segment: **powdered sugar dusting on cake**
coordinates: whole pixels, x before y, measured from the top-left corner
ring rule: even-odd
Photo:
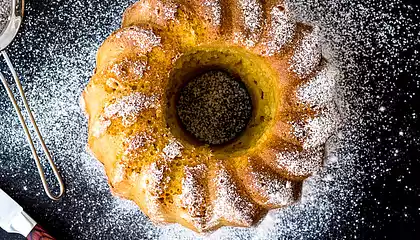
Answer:
[[[319,27],[315,27],[311,32],[305,31],[304,35],[299,44],[296,48],[292,58],[291,57],[290,64],[291,64],[290,69],[297,74],[300,78],[304,78],[313,72],[314,68],[318,65],[321,59],[321,49],[319,45],[320,40],[319,31]]]
[[[160,37],[154,34],[152,30],[144,29],[141,28],[136,26],[132,26],[132,27],[122,29],[115,34],[116,39],[123,38],[124,38],[130,41],[134,46],[139,48],[139,49],[143,50],[143,54],[144,53],[150,52],[153,47],[158,46],[160,45],[160,41],[161,41]]]
[[[252,47],[256,44],[260,37],[262,30],[262,26],[264,23],[262,17],[262,6],[260,1],[256,0],[238,0],[238,7],[242,15],[240,20],[242,21],[240,28],[244,29],[237,29],[233,34],[233,40],[235,43],[239,43],[243,44],[248,47]],[[237,21],[240,19],[236,19],[233,21]]]
[[[259,192],[266,200],[266,204],[281,206],[289,205],[295,201],[294,195],[295,187],[296,183],[289,181],[291,180],[281,179],[266,172],[255,171],[251,171],[252,179],[253,180],[251,184],[255,185],[258,190],[259,188]]]
[[[130,95],[123,97],[119,99],[114,103],[107,106],[104,109],[103,117],[106,119],[122,118],[122,124],[125,126],[129,126],[133,124],[137,119],[138,115],[144,110],[150,108],[157,108],[158,104],[158,98],[156,95],[148,96],[144,94],[139,92],[135,92]]]
[[[296,150],[296,151],[287,152],[283,151],[277,153],[275,162],[277,167],[281,169],[285,170],[290,174],[294,176],[298,176],[302,177],[312,175],[321,168],[323,164],[324,154],[324,149],[322,146],[318,146],[318,147],[310,149],[305,149],[301,151]]]
[[[220,0],[204,0],[203,2],[203,6],[207,8],[205,8],[206,13],[210,18],[211,19],[211,23],[215,26],[220,26],[221,22],[221,9]]]
[[[130,60],[126,58],[122,61],[114,64],[111,69],[111,72],[115,74],[117,78],[124,80],[130,77],[135,77],[136,81],[137,80],[143,77],[144,71],[148,68],[147,61],[145,60]]]
[[[147,184],[146,191],[150,193],[152,196],[157,197],[162,194],[164,193],[162,186],[164,186],[170,179],[167,175],[165,178],[165,173],[168,169],[169,170],[167,166],[164,161],[159,163],[155,162],[151,163],[151,164],[147,170],[145,175],[148,177],[149,181]]]
[[[182,181],[182,192],[180,196],[179,195],[180,203],[182,208],[186,208],[188,214],[184,218],[191,221],[197,229],[205,229],[207,220],[206,217],[206,188],[202,185],[203,181],[207,176],[208,170],[205,164],[201,164],[193,167],[184,167],[185,176]]]
[[[96,137],[100,137],[107,129],[111,124],[111,121],[108,119],[106,119],[102,116],[100,116],[96,122],[95,120],[92,124],[91,131],[93,136]]]
[[[294,196],[294,191],[296,183],[293,182],[288,180],[280,181],[278,181],[274,180],[276,181],[268,181],[267,183],[266,190],[269,194],[268,195],[268,203],[271,204],[279,204],[283,206],[288,206],[295,202],[296,202],[296,198]]]
[[[151,7],[150,1],[137,1],[135,4],[140,6],[138,10],[139,14],[145,14],[149,11],[151,11],[152,5]],[[156,13],[156,9],[154,12]]]
[[[252,34],[256,34],[256,33],[260,32],[262,23],[262,9],[261,2],[258,0],[239,0],[238,2],[244,18],[244,24],[246,28],[246,29],[250,30]]]
[[[337,131],[340,125],[340,116],[338,111],[333,102],[328,102],[329,105],[328,108],[317,108],[318,112],[317,115],[306,120],[291,123],[293,129],[293,133],[303,144],[303,149],[309,149],[323,145],[328,139],[331,136]]]
[[[181,151],[183,148],[182,144],[177,141],[178,140],[172,139],[171,139],[168,144],[164,147],[162,151],[164,155],[165,159],[173,159],[182,155],[182,151]]]
[[[171,1],[164,1],[166,2],[158,1],[137,1],[129,10],[130,15],[147,16],[146,18],[151,19],[159,24],[165,25],[166,23],[176,19],[176,13],[178,8],[177,4]]]
[[[128,155],[134,152],[139,153],[137,152],[141,152],[145,150],[147,150],[143,148],[149,143],[153,143],[156,140],[146,133],[142,132],[133,136],[126,140],[127,147],[125,151],[125,155]]]
[[[117,163],[116,165],[115,163],[115,168],[114,168],[110,178],[111,183],[114,185],[115,185],[120,182],[124,180],[126,168],[125,164],[121,163]]]
[[[306,82],[298,88],[297,93],[298,102],[299,101],[305,104],[308,104],[312,107],[328,107],[335,98],[336,96],[336,82],[339,76],[338,70],[330,64],[317,73],[315,77]]]
[[[257,205],[249,200],[247,196],[240,193],[240,190],[236,182],[234,182],[231,175],[220,163],[217,169],[215,178],[212,181],[216,188],[215,191],[215,198],[213,201],[213,215],[210,223],[219,221],[219,219],[224,219],[231,223],[238,224],[244,226],[248,226],[252,225],[255,216],[259,213],[259,209]]]
[[[273,7],[270,13],[271,21],[268,27],[268,32],[269,38],[266,44],[267,49],[265,54],[269,56],[276,54],[274,53],[279,53],[283,46],[293,38],[295,32],[296,24],[293,18],[287,8],[281,8],[277,7]]]
[[[170,178],[167,173],[170,170],[167,165],[166,160],[162,160],[158,162],[154,162],[144,170],[141,175],[141,183],[140,187],[145,190],[145,195],[144,200],[147,207],[148,215],[153,221],[162,222],[165,220],[165,214],[163,209],[163,205],[161,200],[167,186],[170,180]]]
[[[334,100],[336,97],[336,88],[335,84],[338,79],[339,75],[336,68],[330,64],[328,64],[321,69],[315,76],[300,86],[298,88],[296,94],[298,101],[311,107],[317,111],[316,115],[303,121],[291,122],[293,129],[293,133],[303,144],[303,149],[311,149],[323,145],[340,127],[342,115],[341,116]]]
[[[139,178],[140,182],[139,188],[145,191],[145,206],[147,206],[148,216],[154,221],[159,222],[163,222],[165,219],[164,207],[163,203],[164,199],[164,194],[171,180],[170,173],[172,171],[169,165],[175,158],[181,156],[182,145],[174,139],[171,139],[167,145],[163,148],[161,153],[162,157],[144,168],[136,179]],[[143,134],[134,137],[131,142],[131,149],[137,149],[140,145],[140,149],[147,142],[155,141],[153,139]]]
[[[175,20],[175,16],[178,8],[178,5],[172,2],[170,2],[166,4],[163,4],[162,8],[163,10],[163,16],[165,20]]]

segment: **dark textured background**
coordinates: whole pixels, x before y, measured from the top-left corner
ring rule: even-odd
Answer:
[[[382,70],[385,76],[396,71],[395,67],[400,71],[391,82],[389,78],[371,77],[361,70],[359,78],[353,80],[351,89],[356,93],[355,97],[366,98],[377,96],[375,101],[365,101],[360,113],[365,124],[361,129],[364,142],[369,143],[362,149],[356,162],[359,168],[367,177],[360,183],[364,192],[359,209],[361,215],[356,224],[353,223],[338,229],[333,227],[325,239],[343,239],[352,235],[357,230],[361,239],[420,239],[420,170],[419,121],[420,113],[417,107],[420,103],[420,71],[419,42],[414,42],[408,49],[401,50],[398,56],[390,59],[390,64],[378,60],[385,49],[378,48],[371,57],[362,56],[357,61],[368,69],[373,68]],[[124,9],[111,0],[100,0],[91,2],[85,6],[80,6],[80,1],[33,1],[27,1],[26,18],[19,35],[9,50],[15,62],[20,62],[18,71],[21,72],[23,85],[32,81],[31,75],[35,65],[50,61],[38,51],[33,50],[50,43],[65,48],[83,35],[97,42],[101,42],[120,21],[113,16],[106,14],[108,8]],[[70,239],[81,233],[76,229],[71,230],[72,220],[66,220],[67,209],[72,214],[79,210],[71,208],[72,201],[66,198],[56,203],[51,201],[40,192],[39,181],[34,165],[27,149],[27,163],[12,174],[9,167],[0,166],[0,187],[18,201],[34,219],[38,220],[53,235],[61,238]],[[109,235],[112,239],[125,238],[124,229],[109,233],[104,233],[102,237]],[[29,183],[38,184],[38,187],[25,192],[19,191],[21,185]],[[16,235],[9,235],[0,229],[0,239],[23,239]],[[0,158],[4,164],[10,164],[14,158],[6,154],[1,154]],[[84,13],[79,21],[74,22],[71,13],[77,9],[77,14]],[[6,115],[11,108],[0,104],[0,114]],[[5,91],[0,86],[0,101],[7,101]],[[376,114],[380,106],[386,106],[386,111],[381,117]],[[52,20],[45,22],[38,15],[50,15]],[[97,217],[108,209],[94,208]],[[415,1],[403,1],[415,8],[420,9]],[[342,215],[341,220],[346,221],[346,213],[337,213]],[[67,14],[57,18],[56,11]],[[412,14],[413,19],[419,22],[418,16]],[[89,196],[99,201],[101,196]],[[22,169],[28,170],[29,174],[23,174]],[[68,185],[70,180],[63,173]],[[0,144],[6,143],[0,136]],[[66,157],[65,152],[59,157]],[[378,167],[385,171],[377,171]],[[19,128],[18,124],[11,127]],[[397,148],[399,154],[394,154]],[[34,20],[29,24],[28,19]],[[95,31],[102,28],[102,32]],[[419,35],[419,31],[412,33]],[[4,70],[4,63],[0,65]],[[54,59],[54,54],[49,55]],[[60,208],[62,212],[56,212]],[[27,71],[22,69],[32,69]],[[403,130],[403,135],[399,134]]]

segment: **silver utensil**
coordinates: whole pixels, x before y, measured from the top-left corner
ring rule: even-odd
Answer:
[[[9,69],[12,74],[20,95],[24,104],[25,109],[28,113],[29,119],[41,144],[44,153],[59,185],[60,191],[58,195],[53,195],[51,192],[46,179],[43,168],[33,142],[33,138],[31,136],[26,123],[22,115],[21,111],[11,90],[3,74],[0,71],[0,79],[7,92],[8,96],[14,107],[26,136],[28,142],[33,156],[45,191],[49,198],[56,200],[60,199],[64,193],[65,189],[62,179],[47,148],[30,109],[18,76],[6,51],[7,46],[13,41],[20,27],[23,18],[24,8],[24,0],[2,0],[5,7],[10,7],[9,17],[4,23],[4,27],[0,26],[0,51]],[[7,6],[7,2],[10,4]]]

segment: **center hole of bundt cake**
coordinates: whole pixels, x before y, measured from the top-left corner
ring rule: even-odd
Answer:
[[[164,113],[166,124],[172,135],[180,141],[186,149],[193,149],[194,154],[198,155],[209,150],[219,159],[229,159],[246,154],[250,151],[254,151],[256,146],[266,139],[265,132],[273,127],[273,121],[277,107],[281,102],[280,96],[273,89],[278,87],[278,76],[275,70],[258,56],[243,48],[217,45],[218,46],[201,46],[190,50],[177,57],[169,73],[169,77],[164,96],[166,103]],[[209,148],[201,146],[209,144]]]
[[[218,145],[228,143],[234,139],[244,131],[252,115],[252,101],[250,95],[242,81],[237,77],[232,76],[230,73],[219,70],[211,70],[201,74],[187,82],[180,91],[178,100],[176,106],[178,116],[185,130],[200,141],[212,145]]]

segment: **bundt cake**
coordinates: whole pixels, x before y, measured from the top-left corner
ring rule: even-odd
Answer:
[[[249,226],[258,221],[268,210],[289,205],[299,199],[302,181],[322,166],[325,143],[333,128],[328,122],[330,111],[322,104],[312,104],[299,99],[299,88],[325,72],[328,65],[321,55],[316,32],[316,28],[294,21],[284,3],[276,1],[242,0],[141,0],[128,8],[124,13],[121,28],[109,36],[98,50],[96,70],[83,93],[83,98],[88,120],[88,145],[94,156],[104,164],[110,187],[115,194],[134,201],[151,220],[157,223],[177,223],[199,232],[213,230],[222,226]],[[242,106],[249,114],[220,115],[239,125],[240,134],[227,134],[217,141],[212,131],[203,131],[203,135],[198,135],[186,126],[191,118],[198,122],[208,117],[186,117],[187,113],[198,111],[187,103],[200,98],[179,97],[191,81],[196,80],[205,84],[215,78],[237,79],[247,92],[241,97],[252,106]],[[317,121],[324,121],[322,131],[314,131],[309,125]],[[204,124],[194,127],[203,129]]]

